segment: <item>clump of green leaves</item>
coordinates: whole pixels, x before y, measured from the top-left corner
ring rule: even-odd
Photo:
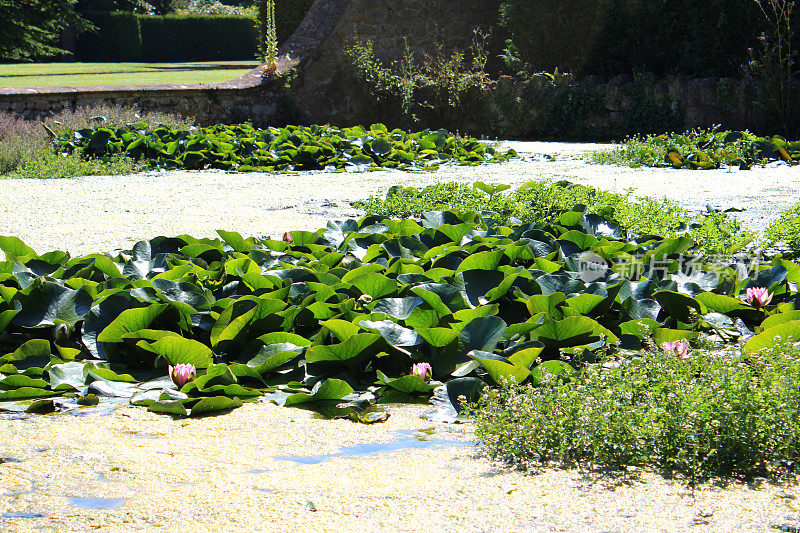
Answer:
[[[610,151],[600,151],[590,154],[588,161],[597,164],[611,164],[634,167],[665,167],[695,169],[716,169],[724,165],[737,165],[742,169],[749,169],[754,165],[767,163],[773,161],[784,161],[793,165],[800,161],[800,141],[791,142],[780,136],[761,137],[746,131],[720,131],[711,130],[697,130],[680,134],[671,133],[658,135],[634,136],[626,140],[621,146]]]
[[[510,194],[501,195],[486,189],[486,185],[479,182],[472,186],[456,183],[439,183],[420,189],[395,186],[389,189],[384,197],[374,196],[354,204],[369,214],[397,217],[420,217],[425,212],[445,209],[457,211],[492,211],[501,222],[518,221],[525,223],[555,223],[562,212],[584,205],[586,212],[598,214],[618,224],[626,231],[634,234],[673,237],[688,233],[699,243],[703,251],[711,254],[736,252],[751,242],[755,236],[742,229],[737,220],[723,213],[705,213],[693,218],[675,202],[665,199],[633,198],[567,182],[544,182],[530,181]]]
[[[649,467],[668,473],[680,473],[693,479],[710,476],[782,474],[796,471],[800,452],[800,361],[797,350],[785,345],[748,354],[719,350],[697,351],[687,361],[661,351],[644,353],[641,357],[625,357],[586,367],[566,382],[554,376],[524,387],[506,383],[495,389],[487,389],[472,410],[478,438],[489,456],[513,465],[530,466],[552,463],[614,468]]]
[[[101,159],[93,159],[85,160],[77,154],[57,154],[45,153],[25,161],[8,175],[13,178],[34,178],[39,179],[62,178],[96,175],[124,175],[146,170],[148,166],[125,156]]]
[[[86,158],[100,158],[126,156],[143,161],[154,168],[179,169],[196,169],[213,168],[234,171],[344,170],[348,168],[358,170],[382,168],[411,169],[434,169],[444,163],[477,165],[488,162],[501,162],[517,156],[513,149],[503,153],[477,139],[456,137],[444,130],[408,133],[398,129],[390,131],[384,124],[374,124],[368,129],[361,126],[340,129],[330,126],[288,126],[281,128],[258,129],[249,124],[219,125],[203,128],[180,129],[162,125],[155,127],[143,121],[119,127],[98,127],[64,131],[54,142],[59,152],[77,153]]]
[[[800,202],[781,213],[779,218],[770,225],[765,232],[765,244],[769,247],[787,247],[792,254],[800,253]]]

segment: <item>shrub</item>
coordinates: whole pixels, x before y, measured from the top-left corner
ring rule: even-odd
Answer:
[[[748,355],[727,350],[697,351],[687,360],[679,360],[675,355],[656,351],[633,357],[608,358],[603,364],[590,364],[566,383],[555,378],[543,379],[538,386],[521,387],[507,383],[495,390],[486,390],[472,411],[476,426],[476,434],[488,456],[510,464],[528,467],[547,463],[576,464],[607,468],[652,467],[669,474],[678,473],[691,477],[768,474],[777,477],[788,471],[796,473],[800,452],[800,361],[797,350],[789,346],[779,346]]]
[[[782,212],[777,220],[776,220],[765,230],[765,245],[768,247],[783,248],[788,248],[790,255],[797,256],[800,252],[800,203],[799,203]]]
[[[85,17],[96,26],[96,30],[92,32],[83,34],[78,37],[76,55],[80,61],[139,61],[142,53],[142,39],[139,19],[135,14],[127,12],[107,12],[93,11],[85,13]]]
[[[251,59],[257,51],[257,36],[252,18],[244,16],[169,15],[165,16],[139,16],[142,39],[142,61],[194,61]]]
[[[554,223],[563,211],[582,205],[588,213],[597,213],[619,224],[625,230],[634,234],[672,237],[690,230],[691,235],[707,254],[734,253],[753,240],[753,234],[743,230],[736,220],[724,214],[710,213],[692,218],[674,202],[664,199],[632,198],[566,182],[555,183],[531,181],[509,195],[485,195],[475,187],[454,183],[438,183],[422,189],[397,187],[390,188],[385,197],[374,196],[353,205],[365,210],[368,215],[378,215],[402,218],[421,217],[424,212],[446,209],[457,211],[494,211],[503,224],[515,219],[527,223]]]

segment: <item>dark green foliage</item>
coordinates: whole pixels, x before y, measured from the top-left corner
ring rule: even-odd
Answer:
[[[142,39],[142,61],[193,61],[251,59],[257,51],[257,40],[255,28],[251,18],[243,16],[189,15],[169,15],[165,16],[139,16]]]
[[[766,247],[774,247],[782,249],[788,248],[788,252],[791,256],[796,257],[800,254],[800,204],[796,204],[781,213],[778,219],[769,226],[765,232]]]
[[[607,113],[605,109],[605,98],[603,93],[556,71],[554,75],[543,73],[531,79],[523,90],[520,113],[525,116],[525,103],[541,106],[541,110],[525,127],[525,135],[536,138],[579,139],[596,138],[599,134],[586,124],[589,117],[604,117]],[[543,85],[540,81],[541,77],[548,79]]]
[[[276,32],[279,45],[283,44],[295,31],[302,21],[311,5],[313,4],[313,0],[275,0]]]
[[[59,47],[60,31],[71,26],[78,34],[92,27],[72,9],[75,0],[0,0],[0,12],[3,18],[0,28],[0,62],[19,62],[52,57],[64,53]]]
[[[397,186],[390,188],[385,197],[375,196],[353,205],[365,210],[367,214],[394,217],[419,217],[428,211],[444,210],[493,212],[496,219],[505,223],[515,219],[527,223],[540,222],[555,223],[562,212],[576,205],[584,205],[587,213],[598,213],[627,231],[638,234],[650,234],[674,237],[688,232],[698,243],[703,253],[714,254],[734,253],[753,241],[753,235],[742,229],[736,220],[723,213],[712,213],[691,217],[675,203],[667,200],[658,201],[651,198],[641,198],[634,201],[628,197],[580,185],[563,182],[554,183],[530,181],[509,195],[488,194],[478,188],[481,182],[471,186],[455,183],[439,183],[421,189]]]
[[[667,167],[691,169],[718,169],[722,165],[737,165],[742,169],[748,169],[757,164],[764,164],[775,161],[783,161],[791,165],[797,165],[800,160],[800,141],[788,141],[781,136],[761,137],[746,131],[740,132],[705,130],[698,130],[679,134],[669,134],[638,136],[629,139],[619,148],[609,152],[598,152],[592,155],[592,161],[598,163],[608,163],[632,166]]]
[[[434,168],[443,163],[457,163],[465,165],[477,165],[487,162],[501,162],[517,156],[513,150],[501,153],[473,138],[459,139],[444,130],[407,133],[400,130],[389,131],[383,124],[374,124],[368,130],[360,126],[340,129],[329,126],[289,126],[282,128],[256,129],[251,124],[223,125],[187,130],[165,126],[151,127],[147,123],[140,122],[120,127],[100,127],[64,131],[55,141],[58,152],[77,153],[88,159],[123,155],[145,161],[155,168],[184,169],[216,168],[233,171],[341,170],[348,168],[358,170],[383,167],[403,169]]]
[[[758,36],[766,29],[755,2],[736,0],[582,0],[575,2],[564,2],[557,0],[505,0],[501,7],[501,22],[510,33],[520,61],[527,64],[532,71],[560,69],[589,74],[612,75],[635,72],[653,72],[657,74],[683,74],[700,76],[739,75],[748,58],[747,49],[756,45]]]
[[[127,12],[111,12],[94,11],[83,14],[96,27],[95,31],[85,33],[78,38],[76,54],[81,61],[120,61],[136,62],[141,59],[142,51],[142,40],[139,19],[137,15]]]
[[[554,379],[542,382],[538,387],[519,387],[507,384],[498,389],[487,391],[475,407],[476,435],[490,457],[515,465],[534,467],[547,463],[586,464],[596,467],[624,468],[630,466],[655,468],[668,474],[679,473],[691,478],[734,475],[773,475],[778,478],[789,472],[796,473],[800,451],[800,367],[797,350],[786,345],[751,354],[722,350],[697,351],[687,360],[680,360],[672,353],[648,352],[639,357],[612,358],[604,365],[591,366],[567,382]]]
[[[491,213],[427,211],[420,221],[376,217],[333,222],[318,232],[294,231],[281,240],[250,238],[219,230],[220,239],[196,239],[186,235],[141,241],[128,251],[74,258],[57,251],[39,255],[16,237],[0,236],[0,248],[6,253],[0,272],[0,409],[40,409],[42,404],[26,400],[63,396],[55,401],[72,404],[76,396],[123,398],[156,411],[185,417],[225,410],[260,397],[282,405],[302,405],[346,416],[377,401],[409,401],[412,395],[427,395],[442,381],[448,405],[457,407],[461,394],[471,398],[485,386],[510,378],[540,386],[555,376],[570,377],[609,351],[680,339],[696,340],[703,331],[734,339],[753,329],[756,334],[743,348],[751,355],[773,344],[775,335],[788,340],[800,340],[800,320],[794,308],[800,265],[777,259],[741,277],[734,269],[694,261],[691,278],[673,278],[695,250],[693,238],[628,235],[619,225],[596,214],[576,210],[554,213],[554,223],[498,224]],[[165,378],[167,365],[194,364],[198,378],[177,392]],[[745,287],[767,287],[772,302],[756,308],[742,301]],[[408,375],[414,361],[431,364],[434,383]],[[504,189],[478,184],[491,197]],[[634,274],[624,266],[633,260],[643,268]]]

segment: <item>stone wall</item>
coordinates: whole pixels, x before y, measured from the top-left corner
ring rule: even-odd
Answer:
[[[90,87],[25,88],[21,91],[0,90],[0,112],[10,112],[28,119],[37,119],[66,110],[74,110],[79,107],[89,107],[102,104],[129,107],[135,106],[143,110],[179,114],[185,117],[193,116],[198,124],[203,125],[224,122],[240,122],[251,119],[255,124],[265,125],[283,120],[292,114],[291,101],[285,95],[282,84],[277,80],[268,80],[264,83],[259,82],[250,86],[234,86],[222,84],[211,86],[192,85],[116,86]]]

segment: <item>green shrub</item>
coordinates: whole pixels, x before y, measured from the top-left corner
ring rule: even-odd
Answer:
[[[688,360],[680,360],[673,354],[651,351],[636,357],[622,357],[584,368],[566,383],[555,378],[543,379],[538,386],[521,387],[507,383],[498,389],[486,390],[473,410],[477,436],[488,456],[512,465],[529,466],[551,463],[616,468],[631,466],[656,468],[666,473],[680,473],[692,478],[723,475],[757,475],[796,472],[800,453],[800,361],[797,350],[786,345],[747,355],[729,350],[696,351]]]
[[[562,212],[578,205],[586,206],[586,212],[599,214],[619,224],[625,230],[634,234],[673,237],[688,231],[707,254],[733,253],[751,242],[754,237],[750,232],[744,231],[736,220],[724,214],[710,213],[691,218],[677,203],[666,199],[632,198],[576,184],[531,181],[509,195],[486,195],[476,188],[456,183],[438,183],[422,189],[397,187],[390,188],[385,197],[373,196],[366,200],[354,203],[355,207],[363,208],[367,214],[402,218],[419,217],[425,212],[447,209],[457,211],[494,211],[503,224],[515,219],[527,223],[555,223]]]
[[[551,70],[556,67],[586,73],[610,75],[646,71],[662,74],[678,73],[701,76],[738,75],[747,58],[747,48],[755,46],[758,37],[765,28],[755,3],[736,0],[659,0],[581,0],[577,2],[564,2],[556,0],[505,0],[501,6],[501,24],[508,29],[519,60],[534,70]]]
[[[145,170],[147,166],[128,157],[119,157],[85,160],[77,154],[62,155],[47,151],[42,151],[31,158],[24,160],[13,172],[9,173],[9,177],[14,178],[47,179],[64,178],[94,175],[126,175]]]
[[[796,256],[800,254],[800,202],[781,213],[778,219],[773,222],[765,231],[765,246],[779,248],[788,248],[790,254]]]
[[[249,59],[255,56],[257,48],[257,36],[252,18],[244,16],[169,15],[165,16],[139,16],[142,39],[142,61],[193,61]]]
[[[672,133],[656,135],[634,136],[628,139],[620,146],[608,151],[595,152],[589,156],[589,162],[601,164],[614,164],[635,167],[643,166],[654,167],[668,167],[690,169],[717,169],[724,165],[738,165],[742,170],[773,161],[782,161],[796,166],[800,160],[800,141],[788,141],[781,136],[761,137],[746,131],[739,132],[706,130],[699,129],[680,134]]]
[[[85,13],[85,18],[97,27],[96,31],[82,34],[78,37],[76,55],[79,61],[126,61],[135,62],[141,60],[142,48],[142,39],[139,19],[135,14],[127,12],[107,12],[93,11]]]
[[[276,0],[276,30],[278,43],[281,44],[288,40],[300,24],[305,16],[308,10],[313,3],[313,0]]]

